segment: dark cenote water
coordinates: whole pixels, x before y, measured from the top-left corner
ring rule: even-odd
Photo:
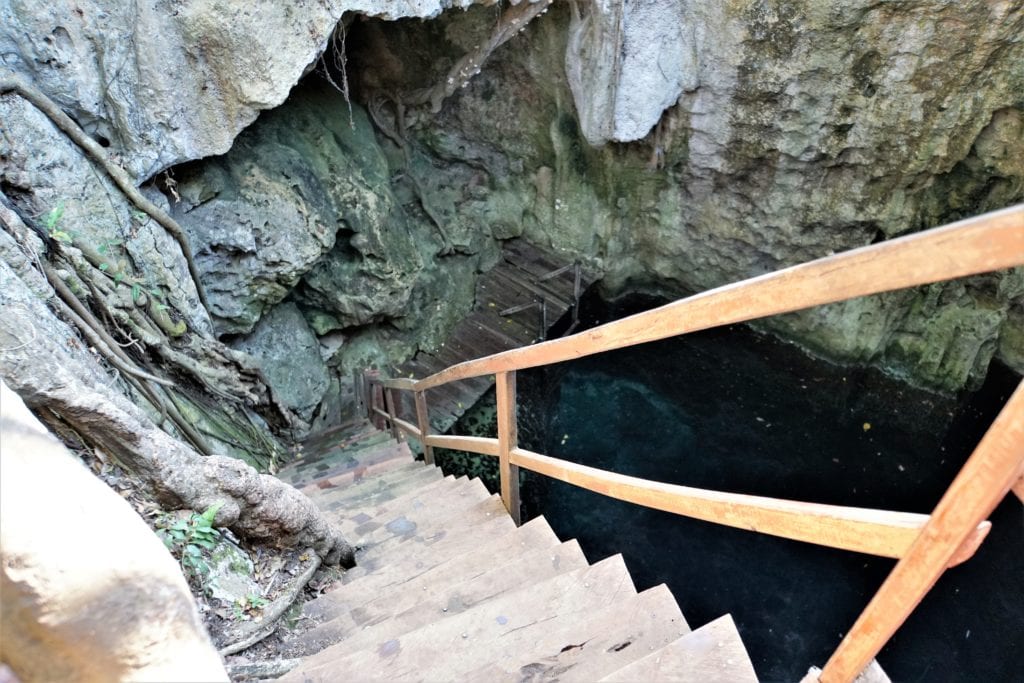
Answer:
[[[526,447],[574,462],[648,479],[704,488],[816,502],[929,513],[1014,388],[1018,378],[1004,368],[993,368],[982,390],[953,398],[920,391],[873,371],[840,367],[808,357],[799,349],[741,327],[730,327],[631,348],[521,374],[522,408],[546,425],[526,438]],[[561,539],[578,538],[590,562],[621,552],[640,591],[663,582],[669,586],[693,629],[729,612],[734,617],[762,681],[798,681],[811,665],[822,666],[893,566],[893,561],[739,530],[647,509],[527,473],[523,482],[524,519],[543,513]],[[974,558],[948,571],[878,657],[893,681],[1024,681],[1024,508],[1011,494],[992,515],[993,530]],[[592,299],[583,309],[589,325],[620,317],[656,303],[636,298],[613,307]]]

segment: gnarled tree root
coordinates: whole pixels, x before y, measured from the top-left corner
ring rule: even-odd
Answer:
[[[231,655],[242,651],[271,635],[276,629],[278,620],[288,610],[321,565],[320,559],[312,555],[308,566],[288,584],[278,597],[263,609],[262,621],[256,622],[243,622],[225,638],[226,642],[220,646],[218,652],[223,656]]]
[[[71,329],[57,318],[6,262],[0,260],[0,307],[23,310],[25,316],[0,316],[0,375],[43,419],[66,424],[75,430],[86,443],[107,453],[147,482],[164,506],[204,510],[216,503],[222,503],[214,524],[230,528],[238,537],[277,547],[311,547],[325,564],[354,564],[353,549],[310,499],[291,486],[236,459],[219,455],[203,456],[155,426],[138,406],[131,403],[113,386],[94,356],[77,344],[68,344],[75,336]]]
[[[132,203],[164,227],[180,246],[201,302],[207,311],[211,311],[191,249],[184,231],[173,218],[144,196],[135,186],[128,174],[108,158],[102,146],[91,138],[52,100],[19,75],[4,69],[0,74],[0,94],[13,91],[36,107],[100,166]]]

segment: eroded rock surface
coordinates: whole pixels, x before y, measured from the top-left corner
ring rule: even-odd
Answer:
[[[638,7],[616,13],[615,3],[580,2],[578,19],[568,7],[557,8],[525,31],[517,49],[497,52],[482,73],[448,103],[438,119],[426,122],[418,138],[439,158],[460,160],[487,172],[488,210],[502,221],[521,225],[528,239],[588,257],[595,268],[604,270],[609,294],[639,287],[675,297],[1015,203],[1024,198],[1024,174],[1018,164],[1024,140],[1019,127],[1024,81],[1024,9],[1013,3],[909,2],[894,6],[861,1],[704,3],[679,0],[644,4],[644,12],[673,11],[682,18],[678,35],[668,39],[665,22],[644,23]],[[825,355],[842,360],[879,364],[920,384],[951,391],[979,381],[994,353],[1022,370],[1013,347],[1022,304],[1018,272],[865,299],[766,321],[762,324]],[[634,144],[593,146],[626,122],[623,111],[654,111],[665,106],[659,96],[678,90],[682,93],[656,124],[639,125]],[[444,31],[426,29],[420,40],[454,50],[474,27],[472,13],[450,19]],[[423,49],[404,27],[383,25],[381,40],[399,60],[415,64]],[[646,32],[648,45],[681,40],[672,61],[629,62],[642,56],[630,31]],[[618,53],[622,70],[632,64],[665,84],[648,89],[645,80],[616,75],[607,62]],[[456,222],[476,220],[469,205],[456,205]]]
[[[175,561],[129,504],[89,472],[39,422],[15,393],[0,381],[0,431],[3,435],[3,457],[0,461],[0,589],[0,659],[10,666],[21,681],[71,680],[82,681],[144,680],[228,681],[220,659],[204,629],[188,587]]]
[[[236,347],[257,358],[269,385],[277,398],[296,411],[300,416],[309,419],[331,382],[320,352],[320,345],[297,307],[292,302],[278,306],[261,319],[254,332],[236,343]]]
[[[116,0],[86,0],[72,4],[43,4],[21,0],[4,0],[0,5],[0,63],[24,75],[55,100],[100,141],[113,147],[140,181],[173,164],[226,152],[239,132],[256,118],[259,112],[281,104],[301,75],[314,65],[343,14],[351,12],[392,19],[435,16],[448,6],[467,7],[473,0],[408,0],[381,2],[377,0],[333,0],[326,2],[186,2],[166,4],[126,3]]]

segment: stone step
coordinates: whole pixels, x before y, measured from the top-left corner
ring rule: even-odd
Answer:
[[[639,594],[634,601],[617,601],[592,613],[578,623],[563,629],[553,628],[545,634],[544,642],[532,651],[521,652],[504,650],[494,653],[493,661],[465,676],[465,680],[518,682],[525,680],[592,681],[621,668],[676,640],[690,631],[669,588],[663,584]]]
[[[382,473],[394,467],[415,462],[415,457],[404,442],[387,441],[359,452],[342,462],[332,469],[320,473],[306,481],[292,484],[304,489],[314,487],[322,489],[344,486],[358,481],[363,478]]]
[[[340,440],[337,444],[323,448],[287,465],[279,471],[278,476],[290,482],[307,482],[318,477],[322,473],[335,470],[357,458],[360,453],[380,445],[395,442],[389,434],[375,430],[351,440]]]
[[[658,650],[600,679],[604,682],[631,683],[638,681],[650,682],[701,683],[715,682],[732,683],[757,683],[757,677],[731,616],[725,615],[678,639]]]
[[[358,673],[360,680],[461,680],[465,674],[489,663],[497,652],[529,652],[546,640],[546,635],[561,624],[583,623],[586,614],[599,610],[616,601],[629,600],[637,596],[621,555],[615,555],[592,566],[565,573],[494,598],[450,618],[437,621],[396,638],[374,643],[372,647],[339,656],[342,645],[331,646],[310,657],[281,680],[309,682],[337,680],[340,672]]]
[[[375,455],[380,456],[369,462],[356,462],[337,470],[333,470],[305,483],[292,484],[311,497],[332,492],[337,492],[351,485],[398,470],[412,471],[423,464],[415,461],[414,457],[404,444],[391,446]]]
[[[558,543],[546,522],[534,520],[518,529],[507,514],[492,517],[472,529],[472,534],[452,534],[438,540],[430,546],[415,546],[402,548],[405,552],[397,556],[363,557],[355,568],[347,570],[343,578],[344,584],[304,605],[303,615],[320,620],[333,617],[345,609],[355,608],[380,595],[386,595],[391,587],[422,576],[433,576],[458,566],[471,553],[478,550],[482,553],[494,554],[504,547],[515,547],[517,543],[537,543],[540,536],[552,538],[551,547]],[[352,588],[357,581],[359,588]]]
[[[355,609],[351,609],[303,634],[288,651],[289,657],[309,655],[335,643],[334,653],[338,655],[371,647],[377,642],[384,642],[439,620],[452,617],[509,591],[532,585],[558,574],[585,568],[587,563],[578,543],[574,540],[552,548],[540,547],[523,550],[517,547],[509,559],[496,562],[493,555],[489,555],[490,568],[470,576],[465,575],[434,577],[437,581],[429,583],[414,579],[390,587],[387,593]]]
[[[381,501],[369,506],[349,510],[343,509],[324,513],[332,523],[336,523],[343,534],[364,535],[379,527],[398,514],[431,500],[448,498],[450,494],[469,480],[464,477],[456,478],[450,475],[431,482],[390,500]]]
[[[402,473],[411,474],[425,468],[422,462],[416,462],[411,456],[407,458],[393,458],[384,470],[367,477],[361,477],[357,478],[349,476],[354,470],[342,470],[325,472],[324,476],[299,488],[303,494],[315,500],[318,505],[328,501],[341,500],[354,496],[371,488],[376,484],[386,483],[405,477]],[[339,483],[333,483],[336,477]]]
[[[433,529],[445,529],[448,518],[463,513],[472,507],[486,501],[491,495],[479,480],[460,479],[444,489],[444,500],[436,500],[431,504],[427,503],[432,499],[414,496],[406,500],[403,509],[378,517],[370,523],[347,529],[344,524],[339,524],[339,528],[353,544],[365,549],[379,546],[394,537],[406,538],[415,533],[427,533]]]
[[[380,502],[393,499],[404,493],[414,490],[425,484],[442,479],[444,475],[438,467],[422,466],[417,468],[386,473],[363,482],[354,483],[347,487],[334,491],[318,493],[316,503],[325,511],[362,509]]]
[[[367,561],[377,558],[382,562],[394,559],[394,555],[420,554],[431,551],[433,546],[449,537],[466,534],[471,536],[474,525],[486,522],[493,518],[500,518],[508,516],[499,496],[494,495],[463,509],[455,507],[445,511],[407,533],[395,533],[371,545],[364,546],[357,551],[357,561]]]

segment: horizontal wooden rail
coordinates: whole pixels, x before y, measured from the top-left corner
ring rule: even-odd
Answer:
[[[645,480],[576,464],[517,448],[511,451],[511,462],[515,465],[603,495],[652,508],[724,525],[826,546],[898,559],[904,555],[929,519],[926,515],[801,502],[706,490]],[[971,533],[980,537],[973,547],[987,534],[990,524],[984,521]],[[964,543],[965,548],[970,548],[972,543]],[[957,559],[966,560],[969,555]]]
[[[408,378],[374,378],[374,382],[388,388],[399,390],[414,391],[416,388],[416,380]]]
[[[429,435],[426,440],[430,446],[491,456],[498,456],[499,452],[498,440],[493,438],[465,436],[437,435]]]
[[[687,333],[872,294],[1007,268],[1024,264],[1024,204],[1004,210],[838,254],[718,288],[570,336],[460,363],[413,383],[418,392],[453,381],[478,376],[545,365]]]
[[[1012,485],[1018,481],[1024,461],[1024,381],[1012,395],[935,508],[928,522],[904,557],[897,564],[843,640],[824,668],[820,677],[821,683],[846,683],[858,675],[904,622],[976,532],[978,521],[988,516],[1007,495]]]
[[[416,426],[406,421],[396,417],[392,418],[387,411],[374,406],[371,411],[389,421],[393,420],[395,426],[405,433],[413,436],[418,439],[422,439],[420,431]]]
[[[418,439],[423,439],[419,429],[411,423],[396,417],[394,420],[395,425],[403,432]]]

